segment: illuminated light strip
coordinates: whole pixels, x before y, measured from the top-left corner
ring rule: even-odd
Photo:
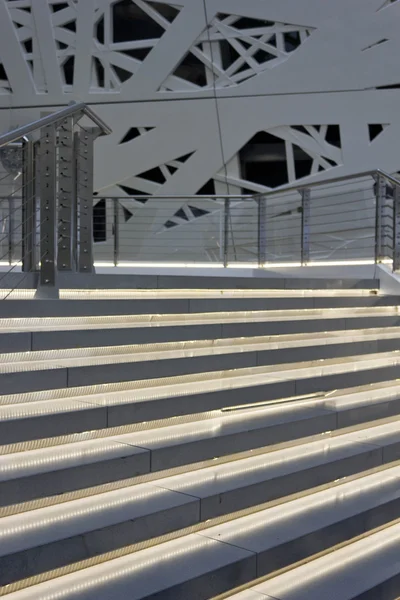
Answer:
[[[263,263],[261,266],[257,265],[252,268],[259,269],[284,268],[293,267],[297,268],[302,266],[302,264],[297,262],[289,263],[290,262],[286,263]],[[228,265],[230,269],[231,268],[235,266],[234,265]]]
[[[364,260],[323,261],[315,261],[302,264],[298,262],[276,263],[265,263],[261,266],[257,263],[234,263],[228,264],[226,268],[233,269],[261,269],[284,268],[298,268],[307,267],[330,266],[358,266],[386,264],[390,265],[394,261],[387,259],[377,263],[372,259]],[[93,266],[98,267],[127,268],[181,268],[195,268],[218,269],[225,268],[222,263],[190,263],[178,262],[174,263],[164,262],[133,262],[119,263],[116,265],[112,262],[95,262]]]
[[[227,265],[227,268],[234,269],[260,269],[283,268],[290,267],[295,268],[321,266],[342,266],[340,265],[355,266],[381,264],[391,265],[394,262],[388,258],[377,263],[372,259],[369,260],[318,261],[314,262],[309,262],[303,265],[299,262],[275,263],[265,263],[261,266],[257,263],[232,263]],[[192,263],[178,262],[174,263],[162,262],[130,262],[114,264],[114,262],[99,261],[94,263],[94,266],[100,268],[126,268],[141,267],[146,268],[150,267],[157,268],[161,267],[174,268],[197,268],[218,269],[225,268],[222,263]],[[0,262],[0,267],[12,267],[21,266],[20,262],[11,263],[2,261],[4,262]]]
[[[367,260],[358,260],[336,261],[332,261],[310,262],[302,266],[316,267],[314,266],[354,266],[373,265],[377,263],[372,259]]]
[[[127,262],[125,263],[118,263],[117,267],[121,268],[142,267],[157,267],[180,268],[214,268],[212,269],[224,268],[223,263],[185,263],[151,262]]]

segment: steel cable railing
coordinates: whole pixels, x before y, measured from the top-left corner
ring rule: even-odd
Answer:
[[[111,130],[91,111],[80,103],[0,137],[0,297],[15,297],[15,292],[28,279],[38,279],[40,292],[56,295],[58,275],[63,272],[91,273],[94,265],[119,266],[154,264],[264,267],[272,264],[305,265],[324,262],[393,263],[394,270],[400,269],[400,181],[380,170],[300,185],[288,186],[261,194],[165,196],[146,195],[139,191],[135,196],[96,196],[93,192],[93,144],[98,135],[106,135]]]
[[[395,194],[378,196],[375,190],[383,190],[376,183],[381,179],[395,191],[397,180],[378,171],[347,178],[321,182],[306,188],[293,187],[254,196],[150,196],[146,195],[110,197],[94,197],[93,204],[94,255],[97,265],[127,266],[133,264],[203,264],[226,266],[240,265],[254,267],[271,264],[306,264],[322,262],[370,261],[375,262],[393,261],[395,229]],[[379,223],[377,217],[379,207]]]

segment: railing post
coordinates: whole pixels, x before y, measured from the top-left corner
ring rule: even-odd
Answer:
[[[393,271],[396,272],[400,271],[400,186],[396,185],[394,188],[393,207]]]
[[[301,264],[305,265],[309,262],[310,258],[310,215],[311,193],[309,188],[301,190],[302,202],[302,206],[301,237]]]
[[[8,226],[8,262],[11,267],[13,260],[13,242],[14,220],[14,207],[13,198],[11,195],[8,199],[8,209],[9,213]]]
[[[64,119],[58,128],[58,164],[59,186],[58,221],[58,269],[64,271],[70,271],[75,270],[74,258],[75,230],[74,224],[75,214],[75,199],[76,187],[74,179],[75,172],[74,165],[74,118],[70,116]]]
[[[381,175],[378,175],[375,188],[376,204],[375,233],[375,263],[381,262],[384,257],[384,249],[383,230],[384,202],[386,195],[386,183],[384,179]]]
[[[77,186],[79,221],[79,251],[78,268],[79,272],[89,273],[94,271],[93,242],[93,148],[95,139],[98,137],[99,131],[96,127],[95,128],[83,129],[78,133],[77,152]]]
[[[56,214],[56,194],[57,190],[56,167],[56,147],[57,137],[56,126],[53,124],[45,127],[41,130],[41,139],[39,152],[40,186],[40,259],[41,263],[40,276],[39,295],[50,296],[57,296],[57,236],[56,227],[57,223]]]
[[[263,267],[266,262],[266,248],[267,244],[266,235],[266,197],[262,197],[258,199],[258,261],[259,267]]]
[[[32,141],[27,141],[23,147],[23,171],[22,175],[23,179],[22,188],[22,208],[21,212],[22,226],[22,272],[31,272],[36,270],[36,188],[35,181],[36,177],[35,160],[35,147]]]
[[[223,222],[222,243],[222,248],[221,250],[223,265],[225,268],[228,266],[229,256],[229,235],[230,213],[230,200],[225,197],[224,204]]]
[[[114,232],[114,266],[117,267],[119,260],[119,202],[117,198],[113,199],[114,218],[114,222],[113,226]]]

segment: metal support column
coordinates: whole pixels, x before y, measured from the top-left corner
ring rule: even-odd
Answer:
[[[99,132],[98,128],[91,128],[89,129],[83,129],[78,133],[77,156],[77,187],[79,222],[79,251],[78,268],[79,272],[89,273],[94,271],[93,240],[93,146]]]
[[[55,125],[49,125],[41,130],[41,139],[39,153],[40,185],[40,255],[39,260],[41,261],[40,278],[40,295],[45,295],[56,296],[57,274],[57,208],[56,204],[57,190],[56,157],[56,150],[57,134]]]
[[[63,271],[70,271],[75,270],[76,266],[74,262],[75,229],[74,224],[75,214],[75,198],[76,188],[74,178],[75,174],[74,161],[74,135],[73,131],[74,123],[74,118],[71,116],[64,119],[58,128],[58,174],[59,178],[58,211],[58,270]]]
[[[400,272],[400,186],[395,186],[394,190],[393,215],[393,243],[394,241],[393,250],[393,272]]]
[[[23,172],[22,195],[22,272],[31,272],[35,271],[37,267],[36,250],[36,179],[35,156],[35,148],[32,141],[27,141],[23,147]]]
[[[384,209],[386,194],[386,182],[382,176],[378,175],[375,187],[376,205],[375,234],[375,262],[378,263],[382,261],[384,257],[384,230],[383,226],[384,216]]]
[[[119,202],[117,198],[113,198],[114,221],[113,225],[114,245],[114,266],[117,267],[119,260]]]
[[[266,247],[267,243],[266,236],[266,198],[263,197],[258,200],[258,259],[259,267],[263,267],[266,262]]]
[[[311,194],[310,189],[301,189],[302,203],[302,212],[301,235],[301,264],[304,265],[308,263],[310,259],[310,212]]]

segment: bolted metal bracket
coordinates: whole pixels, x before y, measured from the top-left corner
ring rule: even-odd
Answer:
[[[57,211],[56,202],[56,183],[57,179],[56,172],[56,143],[57,139],[56,126],[53,124],[42,129],[39,153],[40,191],[40,255],[39,259],[41,263],[39,283],[40,293],[38,290],[38,297],[46,296],[50,294],[52,298],[58,296],[57,287],[57,255],[56,216]]]
[[[75,237],[74,217],[75,213],[76,201],[75,166],[74,161],[74,118],[70,116],[64,119],[58,127],[58,152],[57,156],[58,170],[58,258],[57,263],[59,271],[73,271],[77,267],[74,263],[74,254],[73,249],[76,242]]]
[[[78,267],[78,271],[84,273],[90,273],[94,272],[93,240],[93,150],[94,142],[100,132],[98,128],[91,128],[87,129],[83,129],[76,134],[77,166],[76,170],[77,188],[78,225],[79,229],[78,242],[79,240]]]

